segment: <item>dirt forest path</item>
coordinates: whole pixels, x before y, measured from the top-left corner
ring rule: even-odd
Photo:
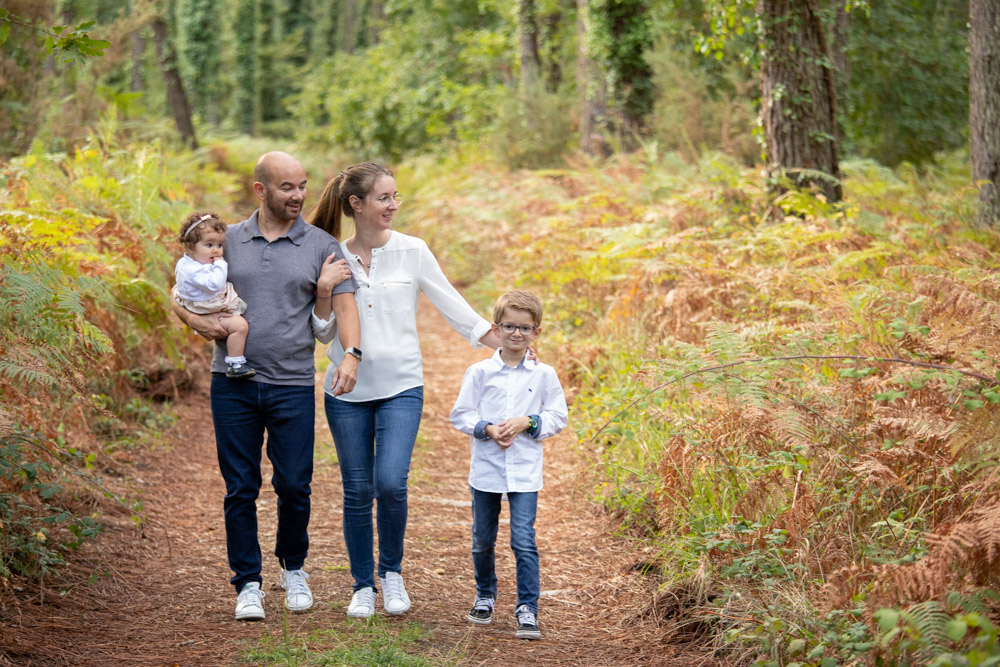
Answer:
[[[642,558],[623,541],[610,537],[614,525],[588,502],[580,457],[573,452],[572,417],[568,431],[546,442],[545,487],[540,496],[536,530],[541,559],[541,641],[528,642],[514,638],[514,566],[504,508],[497,550],[500,593],[494,624],[484,627],[473,626],[464,620],[474,592],[469,551],[470,514],[467,484],[468,438],[451,427],[447,418],[465,369],[488,352],[473,349],[455,334],[426,300],[421,301],[419,321],[425,360],[425,401],[422,429],[412,465],[404,576],[414,606],[404,617],[386,617],[389,629],[417,621],[429,634],[416,645],[426,655],[468,665],[711,665],[700,656],[659,641],[650,620],[636,615],[653,591],[632,566]],[[266,622],[241,624],[233,620],[234,593],[229,585],[222,515],[223,483],[217,467],[205,381],[198,390],[176,406],[180,417],[175,440],[136,455],[138,476],[131,481],[152,521],[140,532],[125,514],[107,519],[107,532],[60,581],[48,581],[43,591],[20,591],[19,605],[4,610],[0,639],[0,664],[103,667],[133,665],[221,666],[242,664],[240,654],[267,634],[279,642],[284,634],[283,592],[273,587],[279,568],[273,557],[275,502],[267,468],[258,507],[264,566]],[[316,603],[309,613],[286,616],[293,641],[306,642],[311,630],[336,628],[349,633],[358,622],[345,619],[351,588],[341,529],[341,485],[317,391],[317,455],[307,568]],[[89,586],[85,578],[103,563],[105,568]],[[81,581],[66,591],[68,581]]]

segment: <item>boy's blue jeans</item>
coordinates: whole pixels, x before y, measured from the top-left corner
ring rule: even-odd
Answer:
[[[212,374],[211,404],[220,470],[226,485],[224,512],[229,565],[234,573],[231,582],[239,592],[245,584],[252,581],[261,582],[261,552],[259,543],[256,501],[262,484],[261,455],[265,431],[267,435],[267,455],[273,466],[272,485],[277,496],[277,532],[275,553],[285,570],[301,569],[307,554],[314,439],[315,404],[314,386],[286,386],[228,378],[221,374]]]
[[[336,447],[343,484],[343,529],[355,591],[367,587],[376,588],[373,548],[373,501],[377,498],[377,528],[379,540],[378,576],[384,577],[387,572],[400,572],[404,549],[403,545],[408,513],[408,497],[407,482],[412,453],[422,414],[423,386],[406,390],[388,398],[363,402],[348,402],[325,394],[325,410]]]
[[[535,540],[534,524],[537,510],[538,492],[507,492],[510,511],[510,544],[515,556],[517,585],[517,607],[527,605],[534,613],[538,613],[539,581],[539,558]],[[477,591],[477,596],[497,598],[497,579],[495,569],[495,548],[501,505],[502,494],[480,491],[471,487],[473,520],[472,533],[473,540],[472,555]]]

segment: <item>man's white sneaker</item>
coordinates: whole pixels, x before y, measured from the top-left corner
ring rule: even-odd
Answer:
[[[369,618],[374,614],[376,594],[372,587],[367,587],[357,590],[353,595],[349,606],[347,610],[347,616],[354,618]]]
[[[249,582],[243,588],[238,596],[235,611],[235,616],[236,620],[263,620],[265,617],[262,601],[265,595],[258,582]]]
[[[286,609],[293,612],[302,612],[310,609],[313,604],[313,597],[307,583],[308,575],[302,569],[294,570],[286,570],[282,569],[280,575],[279,586],[286,591],[285,602]]]
[[[399,615],[404,613],[410,609],[411,603],[404,586],[403,579],[400,573],[392,572],[387,572],[385,577],[381,579],[383,605],[386,613],[392,615]]]

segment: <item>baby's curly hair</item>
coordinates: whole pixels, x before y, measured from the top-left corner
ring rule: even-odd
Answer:
[[[185,245],[193,245],[198,242],[206,231],[212,231],[225,234],[227,229],[226,223],[222,222],[215,212],[203,211],[197,212],[187,217],[182,224],[180,229],[179,242]]]

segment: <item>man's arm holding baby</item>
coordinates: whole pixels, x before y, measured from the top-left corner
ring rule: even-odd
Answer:
[[[224,312],[202,315],[191,312],[179,304],[176,299],[170,298],[171,306],[174,313],[184,324],[208,340],[219,340],[227,338],[229,333],[221,323],[222,318],[230,317],[231,315]]]

